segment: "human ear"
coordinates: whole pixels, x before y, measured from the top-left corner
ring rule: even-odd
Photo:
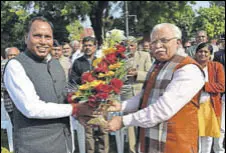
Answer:
[[[182,43],[180,39],[177,39],[177,45],[181,45]]]

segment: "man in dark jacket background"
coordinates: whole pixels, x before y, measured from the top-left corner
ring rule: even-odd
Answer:
[[[70,74],[69,79],[69,80],[71,84],[77,85],[81,85],[81,77],[83,73],[89,71],[93,69],[92,62],[95,58],[96,46],[96,39],[92,37],[88,36],[89,37],[85,37],[82,42],[83,44],[83,49],[84,55],[81,57],[75,60],[72,66],[71,76]],[[94,153],[95,151],[95,141],[94,137],[97,137],[98,139],[98,153],[108,153],[109,151],[109,138],[108,133],[104,132],[104,130],[99,127],[95,129],[89,126],[85,126],[86,144],[86,153]]]

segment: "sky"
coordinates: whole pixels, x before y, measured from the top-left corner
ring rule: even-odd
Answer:
[[[194,7],[192,7],[194,11],[198,10],[200,7],[207,8],[205,7],[210,7],[209,1],[196,1],[196,5],[191,5]]]
[[[196,1],[196,4],[195,5],[191,5],[193,9],[195,12],[201,7],[206,8],[210,6],[209,1]],[[87,17],[86,21],[82,22],[82,25],[86,28],[91,27],[91,23],[88,17]],[[122,16],[122,9],[119,9],[119,10],[112,14],[114,18],[118,18]],[[114,7],[114,5],[112,8],[113,11]]]

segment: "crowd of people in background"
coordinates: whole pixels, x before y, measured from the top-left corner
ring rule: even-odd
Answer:
[[[225,82],[224,78],[225,74],[225,42],[224,38],[209,40],[207,32],[203,30],[197,32],[195,42],[189,41],[182,42],[179,37],[172,35],[172,38],[167,37],[165,33],[171,34],[169,31],[162,31],[158,29],[151,36],[151,42],[145,40],[139,41],[133,36],[128,37],[123,43],[127,49],[128,55],[127,65],[128,67],[127,77],[122,88],[120,95],[121,101],[125,101],[139,94],[146,86],[143,87],[143,83],[148,84],[146,81],[152,67],[158,64],[161,60],[164,62],[168,61],[171,63],[176,62],[180,63],[179,58],[188,56],[194,60],[199,64],[200,70],[197,68],[196,72],[201,81],[201,74],[205,74],[205,82],[196,84],[197,91],[203,89],[200,93],[197,105],[198,111],[198,115],[199,147],[199,153],[210,153],[212,148],[215,153],[221,153],[225,152],[223,146],[225,134]],[[66,77],[67,87],[70,89],[81,84],[81,75],[85,72],[93,69],[92,65],[92,61],[98,57],[97,52],[97,47],[100,51],[102,46],[97,46],[97,42],[95,38],[91,36],[87,36],[80,40],[74,40],[70,42],[59,42],[54,38],[53,45],[50,50],[48,56],[57,60],[60,64]],[[86,149],[86,153],[94,153],[96,148],[94,135],[98,133],[98,153],[109,153],[109,133],[103,132],[103,129],[97,128],[85,127]],[[10,97],[5,86],[7,80],[2,81],[1,93],[4,100],[4,105],[14,126],[15,119],[21,119],[25,123],[26,121],[19,112],[22,108],[15,111],[17,115],[13,115],[15,108],[12,99],[17,100],[18,97],[11,93],[17,89],[10,91]],[[169,43],[177,43],[181,52],[187,53],[185,55],[181,53],[179,57],[173,61],[171,59],[174,55],[169,54],[169,59],[164,59],[160,49],[158,54],[151,50],[158,50],[158,46]],[[137,143],[142,144],[137,136],[143,130],[132,124],[128,129],[129,151],[132,153],[136,153],[136,149]],[[13,67],[13,59],[21,52],[25,52],[14,47],[5,48],[5,58],[1,57],[1,62],[2,78],[8,61],[12,60],[9,66]],[[182,75],[183,72],[175,72],[169,68],[179,68],[171,65],[163,67],[165,72],[157,72],[162,75],[161,82],[167,82],[167,85],[172,83],[165,79],[173,75]],[[36,64],[31,62],[26,57],[19,56],[17,60],[22,61],[23,59],[28,60],[22,65],[27,68],[26,73],[36,80],[41,81],[30,73],[32,69],[25,63]],[[51,118],[63,117],[70,116],[72,113],[65,115],[51,116],[51,114],[47,115],[44,112],[42,117],[41,115],[37,118],[45,118],[43,116],[47,116],[49,122],[54,122]],[[41,89],[48,86],[44,85],[35,86],[39,94],[43,94]],[[32,22],[40,25],[47,22],[40,20]],[[26,138],[22,134],[18,134],[16,130],[17,138]],[[61,123],[67,125],[67,121],[62,118]],[[36,126],[37,124],[29,120],[29,124]],[[152,139],[148,139],[151,145],[155,143]],[[41,132],[34,129],[30,129],[30,132]],[[32,36],[28,36],[28,40],[32,41]],[[170,90],[164,86],[164,91]],[[144,108],[147,104],[144,106],[139,106],[140,109]],[[159,95],[164,94],[161,90],[160,94],[156,91]],[[6,74],[10,76],[9,69]],[[40,66],[36,66],[41,72]],[[186,87],[186,83],[180,86]],[[29,112],[24,111],[25,116]],[[147,99],[148,97],[143,96],[143,99]],[[22,126],[19,122],[15,124]],[[33,56],[28,53],[28,57]],[[170,74],[165,74],[168,70]],[[193,74],[190,74],[191,80]],[[33,27],[33,31],[37,30]],[[28,49],[32,50],[32,46]],[[169,50],[172,49],[168,45]],[[57,77],[54,79],[62,79]],[[194,93],[190,98],[194,97]],[[26,133],[28,131],[21,131]],[[178,76],[178,82],[180,81]],[[183,91],[177,91],[178,93]],[[46,100],[49,100],[47,96]],[[188,72],[193,72],[188,70]]]

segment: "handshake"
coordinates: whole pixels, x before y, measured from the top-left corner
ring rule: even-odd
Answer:
[[[101,106],[97,108],[90,106],[87,102],[81,103],[73,104],[73,111],[75,108],[75,115],[74,115],[83,126],[96,125],[98,125],[105,129],[106,131],[110,132],[119,130],[123,125],[122,117],[120,116],[114,116],[111,120],[107,121],[105,120],[103,116],[106,116],[107,112],[117,112],[121,111],[121,103],[120,103],[116,101],[112,101],[104,105],[99,105]]]

